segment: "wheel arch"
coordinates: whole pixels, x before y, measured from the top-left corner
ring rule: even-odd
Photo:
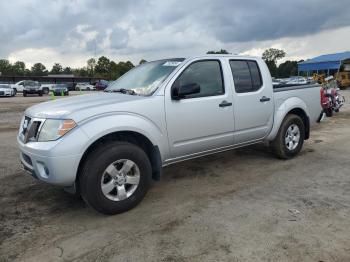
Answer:
[[[149,158],[151,164],[152,170],[152,179],[158,181],[159,181],[162,174],[162,163],[161,154],[158,146],[153,144],[149,138],[142,134],[138,132],[134,131],[116,131],[104,135],[100,137],[88,146],[79,162],[77,174],[76,181],[78,180],[84,163],[91,152],[96,148],[100,146],[104,143],[108,143],[110,141],[124,141],[138,146],[143,149]]]
[[[277,110],[275,111],[274,120],[274,124],[272,129],[266,140],[271,141],[275,138],[279,130],[281,125],[288,114],[294,114],[300,117],[302,120],[304,124],[305,128],[305,140],[309,139],[310,133],[310,120],[308,114],[308,108],[304,101],[299,98],[295,97],[291,97],[286,100],[278,106]]]

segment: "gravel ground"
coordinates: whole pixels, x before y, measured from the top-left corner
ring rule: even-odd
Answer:
[[[140,205],[126,213],[114,216],[103,216],[88,208],[81,199],[75,198],[59,188],[37,181],[21,170],[16,143],[16,133],[23,110],[29,106],[50,99],[50,97],[18,97],[12,98],[0,98],[0,184],[0,261],[350,261],[350,103],[346,104],[338,114],[313,128],[310,140],[306,142],[301,154],[294,159],[286,161],[277,160],[263,144],[189,161],[166,168],[161,182],[156,182]],[[344,95],[350,100],[350,91],[342,91]]]

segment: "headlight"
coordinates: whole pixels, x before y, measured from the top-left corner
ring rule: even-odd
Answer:
[[[46,119],[40,131],[38,139],[39,142],[51,141],[56,140],[64,135],[71,130],[77,125],[75,124],[74,120],[68,119],[69,120],[64,120]]]

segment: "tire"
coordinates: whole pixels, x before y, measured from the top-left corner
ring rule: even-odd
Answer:
[[[302,120],[299,116],[292,114],[288,114],[285,118],[281,125],[277,135],[275,139],[271,142],[271,148],[274,153],[278,158],[285,159],[289,159],[297,155],[300,151],[303,145],[305,137],[305,128],[304,124]],[[292,126],[294,129],[296,125],[299,130],[299,138],[298,143],[294,143],[293,140],[289,140],[292,144],[291,148],[286,147],[288,146],[286,141],[288,134],[287,135],[288,130],[293,130]],[[293,134],[293,138],[295,137]]]
[[[45,93],[45,95],[49,94],[49,89],[48,88],[44,88],[42,91],[44,95]]]
[[[327,117],[332,117],[333,116],[333,112],[332,108],[326,108],[325,111]]]
[[[39,96],[43,96],[43,92],[41,91],[39,91],[38,94]]]
[[[23,97],[26,97],[27,95],[27,94],[24,90],[23,92]]]
[[[14,93],[13,96],[16,96],[17,92],[17,89],[15,88],[13,89]]]
[[[118,214],[129,210],[136,206],[145,196],[151,184],[152,168],[148,157],[144,151],[139,147],[131,143],[116,141],[101,144],[97,149],[90,153],[86,159],[81,170],[79,178],[79,183],[82,197],[86,203],[99,212],[108,215]],[[111,199],[111,197],[119,198],[119,192],[116,193],[116,187],[117,180],[112,181],[112,177],[107,170],[111,165],[120,165],[124,166],[126,164],[120,163],[115,163],[119,161],[132,161],[135,165],[129,170],[131,170],[126,177],[130,177],[131,172],[135,177],[137,172],[139,178],[137,188],[132,191],[132,189],[133,185],[124,184],[125,191],[128,191],[128,185],[131,194],[125,198],[119,199]],[[111,185],[115,187],[109,194],[103,193],[102,185],[107,177],[106,185],[111,182],[115,181]],[[118,186],[123,186],[119,184]]]

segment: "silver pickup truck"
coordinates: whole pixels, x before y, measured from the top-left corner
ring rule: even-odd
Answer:
[[[265,141],[269,141],[274,153],[280,158],[287,159],[296,156],[302,148],[304,140],[309,138],[310,125],[315,123],[321,112],[320,99],[320,87],[316,85],[293,86],[274,89],[269,71],[265,63],[260,58],[226,55],[211,55],[184,59],[168,59],[145,63],[133,69],[113,83],[103,92],[47,102],[30,107],[24,113],[18,136],[21,162],[26,170],[39,180],[64,187],[75,192],[79,192],[85,201],[97,211],[107,214],[114,214],[126,211],[137,205],[145,195],[150,186],[152,180],[159,180],[162,174],[162,167],[177,162]]]

